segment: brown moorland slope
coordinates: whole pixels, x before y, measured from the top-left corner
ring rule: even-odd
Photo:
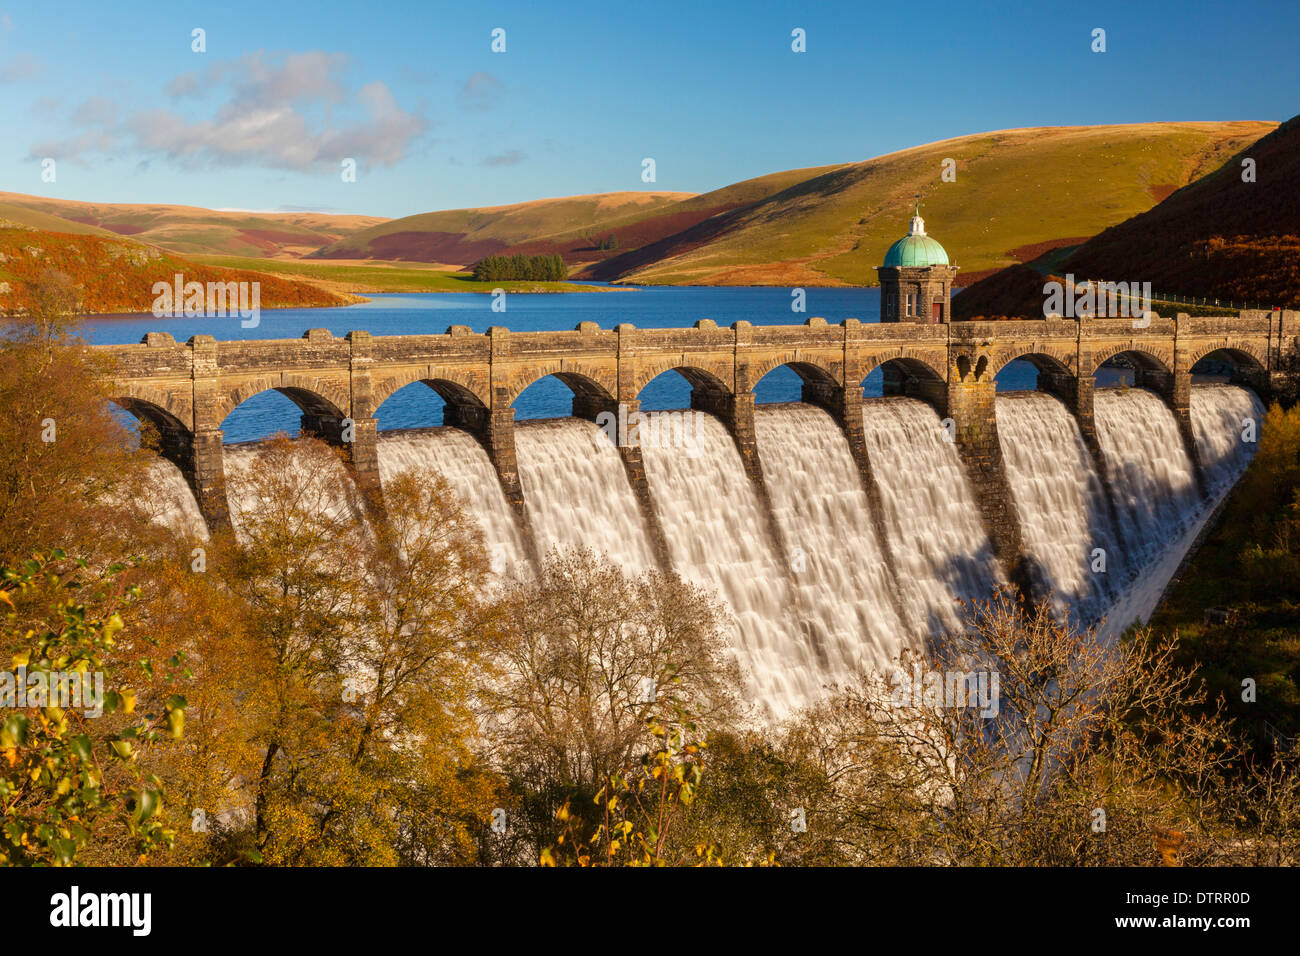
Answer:
[[[53,222],[39,223],[28,219],[27,224],[58,231],[77,233],[89,229],[134,238],[183,255],[208,254],[266,257],[300,256],[343,237],[387,221],[384,217],[306,212],[252,212],[163,204],[125,204],[90,202],[0,192],[0,206],[28,210],[69,223],[62,230]]]
[[[18,314],[25,311],[34,285],[47,271],[67,275],[79,294],[81,310],[89,313],[148,312],[154,303],[153,284],[159,281],[173,282],[177,273],[187,282],[260,282],[260,308],[276,308],[344,305],[358,300],[354,297],[334,292],[309,283],[254,271],[201,265],[146,245],[125,240],[13,227],[0,228],[0,314]]]
[[[596,194],[545,199],[499,206],[426,212],[385,222],[318,249],[310,257],[326,259],[371,259],[449,263],[467,266],[488,255],[508,253],[544,254],[561,253],[572,259],[579,250],[587,249],[599,256],[598,242],[694,195],[689,193],[648,191]]]
[[[320,249],[313,258],[347,258],[454,263],[467,266],[488,255],[561,255],[579,277],[597,277],[590,267],[623,251],[639,249],[685,231],[713,217],[752,204],[798,183],[840,167],[829,166],[783,171],[740,182],[703,194],[672,192],[620,192],[547,199],[504,206],[423,213],[385,223]]]
[[[1044,276],[1072,274],[1077,278],[1151,283],[1154,293],[1294,308],[1300,306],[1300,175],[1300,117],[1295,117],[1237,153],[1215,170],[1174,193],[1152,209],[1113,226],[1063,256],[1047,254],[1028,266],[1011,267],[970,286],[952,301],[955,318],[1004,315],[1041,316]],[[1254,160],[1254,182],[1244,180],[1243,160]]]

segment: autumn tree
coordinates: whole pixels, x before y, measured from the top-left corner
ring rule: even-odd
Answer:
[[[689,712],[705,734],[733,723],[740,713],[740,674],[726,637],[724,612],[714,599],[678,577],[655,572],[633,577],[607,558],[586,550],[548,554],[536,579],[516,584],[502,599],[509,631],[502,655],[504,676],[487,691],[498,763],[509,772],[520,804],[517,853],[532,859],[555,839],[555,813],[569,800],[577,813],[589,813],[595,794],[647,752],[646,724],[653,716]]]
[[[480,602],[487,569],[478,529],[439,475],[399,475],[386,483],[385,517],[368,524],[335,451],[316,440],[266,442],[250,466],[227,476],[236,539],[215,543],[208,569],[239,605],[232,639],[207,641],[195,666],[200,690],[196,723],[210,722],[236,736],[232,744],[214,742],[194,760],[212,766],[206,777],[242,797],[242,812],[227,812],[223,853],[254,854],[268,864],[371,864],[469,862],[495,802],[495,778],[475,759],[472,703],[485,675],[494,626],[490,608]]]
[[[804,754],[821,762],[831,787],[808,827],[812,838],[837,841],[843,861],[983,865],[1128,865],[1157,863],[1162,840],[1184,862],[1212,862],[1241,834],[1231,825],[1223,796],[1230,790],[1236,746],[1229,723],[1215,710],[1203,710],[1204,691],[1195,673],[1176,665],[1176,644],[1141,630],[1114,644],[1055,618],[1046,602],[1027,610],[1004,592],[970,608],[966,632],[948,637],[930,656],[905,655],[895,676],[874,673],[809,717],[802,731]],[[968,706],[939,690],[957,676],[981,671],[999,678],[994,707]],[[939,675],[935,694],[901,693],[917,673]]]
[[[33,551],[64,547],[87,559],[114,560],[159,539],[148,512],[158,497],[139,493],[150,481],[151,459],[112,414],[107,384],[110,369],[71,337],[64,323],[69,302],[65,286],[54,280],[31,317],[8,324],[0,335],[0,404],[6,409],[6,427],[0,430],[0,561],[19,561]]]
[[[162,781],[151,769],[151,754],[183,734],[186,704],[184,660],[123,657],[120,647],[138,590],[126,584],[122,565],[100,573],[56,550],[29,558],[17,567],[0,567],[0,646],[13,668],[0,675],[0,696],[6,697],[0,729],[0,865],[130,864],[174,843],[176,818],[166,811]],[[72,690],[71,680],[83,681],[72,701],[54,695],[57,685]]]

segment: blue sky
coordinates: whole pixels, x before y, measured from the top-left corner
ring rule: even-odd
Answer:
[[[777,170],[855,160],[944,138],[1001,128],[1174,120],[1283,120],[1298,112],[1300,5],[1291,0],[1221,3],[1042,3],[1038,4],[674,2],[532,3],[103,3],[11,4],[0,4],[0,190],[97,201],[174,203],[263,210],[297,208],[399,216],[433,209],[500,204],[544,197],[632,189],[704,191]],[[359,164],[356,183],[342,182],[339,163],[349,157]],[[491,30],[506,30],[506,52],[491,52]],[[56,182],[42,182],[42,158],[56,159]],[[1106,30],[1106,53],[1092,53],[1092,30]],[[640,179],[645,157],[656,159],[656,183]],[[191,51],[193,28],[206,31],[206,53]],[[794,28],[806,30],[806,53],[791,51]]]

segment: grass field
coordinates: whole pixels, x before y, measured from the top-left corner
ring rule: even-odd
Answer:
[[[875,284],[877,267],[889,245],[906,233],[913,195],[920,192],[928,231],[946,247],[951,261],[966,273],[994,269],[1019,262],[1012,250],[1027,245],[1095,234],[1153,206],[1163,196],[1211,170],[1276,126],[1270,123],[1165,123],[1010,130],[942,141],[834,169],[799,182],[763,200],[705,222],[656,248],[653,257],[621,256],[605,265],[625,265],[618,277],[649,284]],[[943,181],[944,160],[952,159],[956,179]]]
[[[1250,732],[1269,739],[1275,730],[1288,737],[1300,736],[1300,406],[1284,413],[1275,405],[1263,423],[1258,454],[1226,503],[1218,524],[1189,562],[1181,578],[1171,588],[1149,624],[1160,633],[1179,635],[1184,662],[1199,662],[1213,699],[1222,693],[1227,710]],[[1232,616],[1229,623],[1206,623],[1205,608],[1229,608]],[[1253,701],[1242,701],[1242,679],[1252,678],[1258,694]]]
[[[475,282],[465,273],[442,264],[361,262],[349,260],[291,260],[211,255],[197,255],[190,258],[197,262],[220,267],[255,270],[305,280],[330,290],[355,294],[380,293],[433,293],[438,292],[489,293],[498,287],[510,292],[569,292],[606,291],[600,287],[568,282],[515,281],[511,282]]]

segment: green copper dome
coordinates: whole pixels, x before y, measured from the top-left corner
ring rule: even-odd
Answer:
[[[938,242],[925,234],[923,219],[918,215],[912,217],[910,234],[896,242],[889,248],[882,266],[891,267],[926,267],[939,265],[948,266],[949,262],[946,252]]]

